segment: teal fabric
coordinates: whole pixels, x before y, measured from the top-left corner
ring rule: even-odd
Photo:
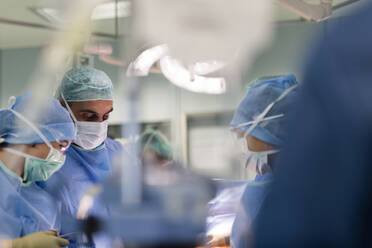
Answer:
[[[146,130],[141,136],[141,146],[143,151],[147,149],[153,149],[159,157],[168,159],[172,159],[173,157],[173,151],[172,147],[169,143],[165,136],[160,133],[160,132],[152,130]]]
[[[97,100],[113,100],[113,85],[111,80],[105,72],[96,69],[88,66],[84,66],[80,67],[74,68],[67,72],[66,72],[58,89],[57,88],[56,97],[60,98],[64,97],[67,102],[75,102]]]

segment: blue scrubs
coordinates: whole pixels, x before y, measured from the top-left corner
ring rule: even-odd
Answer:
[[[22,183],[20,177],[11,171],[0,161],[0,239],[11,239],[21,237],[35,232],[51,230],[52,229],[60,229],[60,222],[59,209],[60,207],[47,192],[34,183],[31,183],[26,185]]]
[[[270,190],[271,182],[273,177],[273,173],[268,173],[263,175],[257,175],[255,179],[252,182],[248,183],[242,196],[240,205],[233,224],[230,241],[231,247],[238,248],[244,248],[249,246],[250,229],[260,209],[263,202],[267,195]]]
[[[111,139],[107,138],[102,145],[93,150],[85,150],[73,144],[66,152],[66,161],[62,168],[57,172],[48,180],[45,182],[41,183],[41,186],[54,195],[62,202],[62,210],[64,216],[66,214],[71,217],[76,217],[80,200],[88,188],[90,188],[93,184],[102,183],[106,178],[112,174],[112,168],[113,160],[122,153],[124,152],[123,146],[118,142]],[[109,212],[106,206],[102,202],[96,201],[91,209],[90,214],[104,218],[108,216]],[[73,231],[70,226],[64,225],[63,221],[61,233],[68,233]],[[96,244],[97,247],[103,247],[97,244]]]

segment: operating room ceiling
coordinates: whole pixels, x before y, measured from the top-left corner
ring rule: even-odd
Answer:
[[[34,13],[30,8],[51,7],[47,4],[51,1],[43,0],[29,0],[25,1],[1,0],[0,3],[0,49],[40,46],[44,44],[53,33],[54,31],[46,28],[52,26],[49,22]],[[115,19],[106,19],[104,20],[97,20],[93,22],[93,32],[101,34],[97,36],[92,36],[92,40],[112,39],[115,35]],[[291,21],[301,20],[298,16],[281,6],[275,3],[274,10],[274,21]],[[126,26],[128,23],[126,18],[120,18],[119,25],[119,35],[125,35],[128,29]],[[333,0],[333,5],[336,6],[349,0]],[[319,3],[319,0],[309,0],[310,3]]]

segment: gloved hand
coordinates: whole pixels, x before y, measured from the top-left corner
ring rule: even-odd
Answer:
[[[23,237],[12,240],[12,248],[56,248],[63,247],[69,245],[69,241],[65,239],[61,238],[57,236],[57,232],[53,230],[49,231],[47,231],[34,233]]]

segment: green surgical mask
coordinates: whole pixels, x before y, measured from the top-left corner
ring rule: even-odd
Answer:
[[[19,151],[9,148],[4,148],[6,151],[19,156],[25,157],[25,167],[24,172],[23,181],[27,182],[44,181],[46,180],[62,167],[65,161],[66,156],[60,152],[53,148],[51,148],[49,153],[46,159],[41,159]]]
[[[45,181],[57,171],[61,168],[65,161],[66,157],[63,153],[55,149],[48,140],[38,128],[30,121],[21,114],[16,111],[12,109],[8,109],[11,111],[19,118],[32,128],[40,137],[44,142],[50,149],[49,153],[46,159],[41,159],[25,153],[20,151],[9,148],[3,148],[8,152],[25,158],[24,174],[22,179],[26,183],[38,181]],[[58,139],[55,140],[58,142]]]

